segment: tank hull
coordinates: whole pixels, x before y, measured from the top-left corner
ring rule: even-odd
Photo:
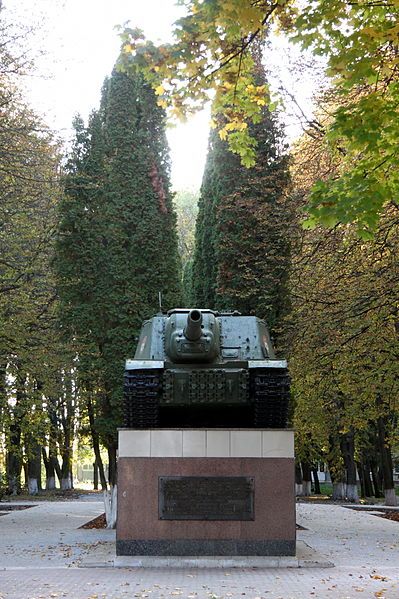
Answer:
[[[237,368],[238,367],[199,368],[195,365],[187,365],[183,368],[139,368],[127,369],[125,373],[124,402],[124,412],[125,426],[132,428],[153,428],[169,426],[189,427],[194,425],[207,427],[230,426],[238,426],[266,428],[286,428],[288,421],[290,386],[288,371],[283,361],[277,362],[275,367],[256,366]]]

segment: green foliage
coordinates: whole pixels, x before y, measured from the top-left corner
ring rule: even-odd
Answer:
[[[290,283],[294,311],[287,322],[292,334],[289,345],[291,349],[290,363],[296,407],[297,452],[306,459],[327,459],[333,474],[343,473],[344,465],[341,444],[345,436],[353,432],[355,436],[355,458],[365,464],[382,457],[375,447],[377,434],[375,422],[383,419],[387,434],[384,442],[387,448],[398,446],[397,428],[398,410],[398,317],[397,308],[399,300],[397,283],[398,265],[399,222],[397,208],[393,205],[386,207],[372,241],[359,240],[355,225],[340,225],[327,232],[319,227],[303,233],[298,241]],[[304,138],[297,147],[294,155],[293,180],[299,209],[305,203],[316,178],[322,174],[327,179],[340,172],[342,158],[325,146],[323,137]],[[330,97],[321,107],[328,114]]]
[[[182,265],[182,269],[183,275],[182,280],[183,296],[182,298],[184,306],[188,306],[193,305],[194,299],[192,295],[192,269],[195,240],[195,223],[198,212],[198,193],[188,190],[181,190],[176,193],[174,197],[174,202],[177,218],[177,225],[179,253]]]
[[[363,238],[369,238],[376,229],[379,218],[386,204],[396,199],[399,191],[398,168],[395,148],[399,134],[397,107],[399,99],[398,57],[398,2],[369,2],[349,3],[336,0],[327,3],[322,1],[308,3],[293,21],[291,38],[328,59],[328,72],[336,89],[337,106],[326,134],[327,143],[338,150],[342,157],[342,168],[340,176],[315,186],[311,195],[308,210],[311,220],[330,226],[339,223],[355,222],[357,230]]]
[[[75,122],[75,143],[68,163],[65,184],[66,194],[60,208],[60,222],[57,252],[57,267],[64,325],[74,342],[78,356],[78,373],[81,392],[95,399],[96,427],[106,447],[115,447],[116,427],[121,421],[121,398],[124,360],[134,352],[135,339],[142,320],[158,310],[158,292],[162,291],[164,307],[170,308],[178,304],[180,290],[179,263],[174,213],[169,181],[169,161],[164,129],[164,116],[150,87],[144,83],[140,75],[130,76],[114,72],[104,85],[100,109],[92,114],[87,129],[79,118]]]
[[[192,258],[194,249],[195,237],[195,223],[198,212],[198,193],[188,190],[179,190],[174,197],[174,203],[177,219],[178,245],[181,262],[184,270],[185,266]]]
[[[277,29],[286,33],[290,39],[327,60],[327,71],[339,97],[330,125],[326,131],[326,142],[343,154],[343,171],[337,177],[315,187],[310,197],[308,227],[318,222],[328,226],[340,223],[354,222],[361,237],[371,237],[386,203],[396,201],[399,189],[396,145],[399,134],[397,111],[399,97],[398,40],[398,1],[357,2],[314,0],[301,4],[290,0],[255,3],[250,0],[229,0],[225,2],[203,2],[199,0],[185,0],[186,15],[175,24],[174,43],[157,46],[143,39],[140,31],[127,29],[122,33],[123,47],[120,66],[128,70],[139,61],[147,79],[154,87],[162,105],[169,108],[173,116],[185,116],[202,107],[209,98],[213,98],[213,123],[222,139],[227,139],[230,149],[239,155],[243,164],[248,167],[254,166],[256,158],[256,140],[249,125],[259,122],[263,105],[272,105],[268,86],[255,81],[253,74],[254,63],[251,48],[256,40]]]
[[[38,447],[47,443],[50,426],[49,406],[51,397],[57,403],[63,391],[56,383],[58,369],[71,367],[69,348],[60,342],[60,327],[57,318],[57,297],[51,263],[53,258],[57,203],[61,193],[58,176],[60,158],[55,140],[44,124],[24,101],[20,80],[27,65],[26,54],[16,54],[14,43],[22,33],[5,18],[0,27],[0,102],[2,109],[0,128],[0,390],[0,414],[1,432],[7,452],[7,483],[13,491],[18,491],[19,473],[24,460],[29,467],[37,455]]]
[[[185,265],[183,271],[183,277],[182,281],[183,287],[183,306],[191,306],[195,305],[196,301],[195,297],[193,293],[193,259],[190,259]]]
[[[264,106],[260,123],[251,127],[251,135],[257,140],[256,165],[249,169],[242,166],[238,157],[230,152],[226,141],[222,140],[215,130],[211,133],[208,155],[201,193],[196,233],[196,247],[194,256],[192,285],[197,305],[219,309],[237,309],[242,312],[265,318],[271,327],[276,328],[283,312],[288,306],[286,280],[289,263],[289,239],[290,217],[288,202],[284,192],[289,182],[287,157],[284,153],[282,130]],[[258,66],[256,81],[262,85],[265,79],[262,69]]]
[[[230,0],[223,2],[203,2],[199,0],[182,1],[188,14],[175,23],[174,43],[157,46],[145,40],[140,30],[127,28],[120,34],[123,44],[119,67],[127,71],[140,67],[158,95],[160,105],[168,109],[171,116],[177,118],[184,117],[201,108],[212,98],[214,125],[218,127],[221,138],[227,139],[230,149],[239,155],[243,164],[248,167],[254,166],[256,157],[256,140],[248,129],[248,124],[260,122],[263,107],[271,101],[267,83],[260,85],[254,78],[254,61],[250,48],[254,39],[262,37],[270,22],[276,20],[285,21],[289,14],[291,1],[253,3],[248,1]]]

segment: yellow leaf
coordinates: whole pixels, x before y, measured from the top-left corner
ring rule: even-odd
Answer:
[[[373,28],[371,27],[364,27],[361,31],[361,33],[371,38],[380,37],[381,34]]]
[[[130,43],[123,45],[123,51],[127,53],[129,53],[133,51],[133,47]]]
[[[164,94],[165,90],[163,86],[164,85],[160,85],[155,88],[155,94],[160,96]]]

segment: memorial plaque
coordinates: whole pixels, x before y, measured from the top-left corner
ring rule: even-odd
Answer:
[[[254,520],[254,477],[230,476],[226,477],[222,476],[213,477],[209,476],[185,476],[171,477],[159,477],[159,519],[167,520]]]

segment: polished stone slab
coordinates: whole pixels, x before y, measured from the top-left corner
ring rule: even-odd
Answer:
[[[182,540],[231,540],[244,542],[285,541],[295,542],[296,534],[295,525],[294,458],[238,458],[234,457],[220,458],[200,458],[120,457],[118,463],[118,506],[117,537],[118,541],[150,541],[148,551],[152,554],[152,541],[180,542]],[[217,519],[208,519],[193,488],[191,495],[193,503],[189,511],[197,517],[193,519],[163,519],[160,510],[160,498],[162,494],[162,481],[165,477],[202,480],[206,479],[243,477],[251,479],[253,486],[253,519],[223,520],[222,515]],[[226,502],[234,502],[234,497],[227,487],[225,488]],[[120,552],[124,547],[123,542],[120,546]],[[239,549],[234,549],[235,555]]]
[[[154,429],[148,430],[120,429],[119,434],[119,458],[150,457],[183,457],[258,458],[294,458],[294,432],[289,429],[178,429]]]
[[[291,539],[283,540],[250,540],[228,539],[167,539],[141,540],[134,539],[130,540],[116,540],[116,551],[117,555],[128,555],[133,556],[137,555],[158,556],[242,556],[294,556],[296,549],[296,541]]]

